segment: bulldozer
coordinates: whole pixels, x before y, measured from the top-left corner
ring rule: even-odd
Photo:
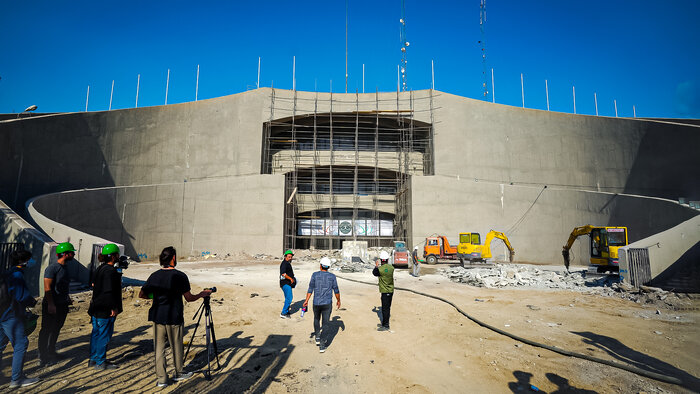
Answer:
[[[619,272],[618,255],[618,248],[628,245],[627,231],[627,227],[594,226],[590,225],[575,227],[569,236],[567,243],[563,246],[562,253],[567,271],[569,270],[570,262],[570,250],[577,238],[584,235],[590,235],[590,265],[597,267],[597,272],[602,273],[608,271]]]
[[[467,263],[483,262],[487,259],[492,257],[490,245],[492,240],[495,238],[501,239],[509,251],[509,261],[512,262],[515,254],[515,251],[507,237],[504,233],[491,230],[486,236],[483,245],[481,242],[481,237],[479,233],[459,233],[459,243],[457,247],[458,258],[464,267]]]

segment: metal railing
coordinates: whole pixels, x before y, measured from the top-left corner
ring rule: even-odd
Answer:
[[[0,273],[3,273],[7,271],[12,267],[12,263],[10,258],[11,252],[18,250],[23,249],[23,244],[19,243],[0,243]]]
[[[646,285],[651,281],[651,273],[649,257],[649,253],[647,248],[630,248],[627,252],[629,271],[630,284],[635,287]]]

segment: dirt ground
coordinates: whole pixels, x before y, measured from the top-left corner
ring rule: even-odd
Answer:
[[[338,279],[343,307],[333,311],[328,350],[321,354],[311,338],[313,318],[311,313],[301,317],[300,310],[311,273],[319,267],[313,262],[302,262],[294,265],[299,284],[294,291],[293,316],[288,321],[279,317],[284,297],[278,285],[278,260],[246,260],[233,262],[213,261],[181,262],[177,267],[189,275],[194,293],[204,287],[217,286],[211,302],[221,366],[209,381],[201,374],[161,390],[156,388],[151,324],[146,319],[150,301],[137,299],[139,286],[158,266],[154,263],[134,263],[123,275],[132,286],[124,290],[124,313],[118,316],[107,357],[120,365],[118,370],[97,372],[87,367],[90,327],[87,311],[90,292],[78,294],[58,342],[59,351],[69,358],[51,367],[39,368],[36,349],[38,329],[31,335],[25,371],[29,376],[42,378],[42,383],[20,390],[24,392],[118,392],[122,393],[165,392],[189,392],[237,393],[241,392],[426,393],[495,393],[532,391],[531,385],[544,392],[625,392],[700,392],[700,331],[698,327],[700,300],[689,298],[679,310],[661,310],[629,301],[570,291],[512,290],[478,288],[456,283],[432,272],[415,279],[405,270],[396,270],[396,285],[445,297],[476,318],[517,335],[570,350],[677,377],[685,382],[683,386],[664,383],[606,366],[523,344],[474,324],[446,303],[398,290],[392,303],[391,332],[376,332],[381,305],[377,287]],[[191,371],[207,365],[202,326],[184,365]],[[201,301],[185,305],[186,344],[190,341],[195,322],[191,320]],[[0,390],[5,391],[9,382],[11,348],[4,352]],[[362,273],[335,273],[340,277],[376,282],[369,271]]]

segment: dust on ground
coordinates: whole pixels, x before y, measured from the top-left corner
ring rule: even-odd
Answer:
[[[604,365],[564,356],[518,342],[474,324],[443,302],[397,290],[392,305],[391,332],[376,332],[380,317],[380,299],[377,287],[338,279],[343,306],[333,310],[328,350],[321,354],[312,339],[312,314],[299,316],[310,274],[319,268],[314,255],[298,255],[293,267],[300,284],[295,288],[291,320],[279,318],[284,296],[278,286],[278,259],[271,256],[236,256],[203,258],[177,266],[189,276],[194,293],[205,287],[217,286],[210,302],[221,364],[209,382],[200,372],[189,380],[161,389],[156,388],[151,322],[146,321],[150,301],[137,298],[140,284],[159,266],[154,263],[134,263],[125,273],[124,312],[118,316],[107,357],[120,365],[118,370],[97,372],[87,367],[91,327],[87,309],[91,292],[78,293],[58,342],[59,351],[69,358],[51,367],[39,368],[36,350],[38,328],[31,336],[24,372],[43,381],[21,392],[211,392],[215,393],[264,392],[354,392],[430,393],[435,392],[527,392],[531,385],[545,392],[688,392],[700,390],[700,337],[698,327],[700,301],[680,294],[681,303],[671,310],[618,297],[606,297],[596,293],[553,289],[511,288],[484,288],[453,282],[429,266],[421,278],[410,277],[408,270],[396,270],[396,285],[444,297],[477,318],[517,335],[558,347],[677,377],[685,382],[685,387],[664,383]],[[206,367],[204,329],[200,325],[185,364],[188,371]],[[190,340],[195,325],[192,319],[201,301],[185,305],[186,345]],[[369,269],[351,273],[334,271],[340,277],[376,282]],[[10,376],[9,349],[5,351],[0,387],[6,388]]]

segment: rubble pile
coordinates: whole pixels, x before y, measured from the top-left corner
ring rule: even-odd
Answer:
[[[513,264],[506,265],[497,263],[495,266],[475,268],[452,267],[438,271],[453,281],[480,287],[494,288],[511,287],[526,287],[542,289],[566,289],[584,291],[594,288],[607,288],[613,291],[611,287],[615,281],[610,277],[600,277],[586,279],[586,271],[561,272],[542,270],[532,266]]]

